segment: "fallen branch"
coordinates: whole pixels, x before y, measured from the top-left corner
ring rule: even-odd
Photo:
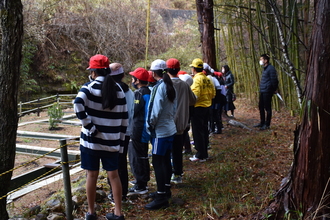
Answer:
[[[242,123],[231,119],[231,120],[228,121],[228,124],[238,127],[240,127],[244,129],[252,130],[252,129]]]

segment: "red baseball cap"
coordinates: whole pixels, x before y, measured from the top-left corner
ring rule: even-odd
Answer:
[[[128,73],[131,75],[135,77],[140,80],[145,81],[150,81],[148,80],[149,78],[149,74],[147,70],[141,67],[138,68],[134,70],[135,71]]]
[[[172,69],[180,69],[180,63],[177,59],[173,58],[171,58],[166,61],[167,68]]]
[[[180,70],[177,75],[183,75],[188,73],[185,71]]]
[[[109,61],[108,57],[105,56],[100,54],[99,54],[92,56],[90,59],[89,63],[89,67],[86,69],[100,69],[109,68],[110,61]]]
[[[214,71],[214,75],[218,76],[222,76],[222,72],[218,72]]]
[[[157,81],[153,78],[152,73],[152,71],[148,71],[149,75],[148,82],[151,82],[152,83]]]

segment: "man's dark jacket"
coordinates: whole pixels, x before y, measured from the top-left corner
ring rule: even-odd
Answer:
[[[263,93],[273,93],[277,90],[278,86],[278,80],[276,71],[274,67],[270,64],[263,68],[262,75],[260,83],[260,92]]]

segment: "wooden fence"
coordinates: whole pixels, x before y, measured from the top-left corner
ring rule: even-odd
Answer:
[[[62,108],[67,108],[72,107],[73,101],[74,97],[75,99],[76,94],[58,94],[51,96],[34,100],[27,102],[23,102],[25,103],[20,102],[18,105],[18,114],[20,118],[26,114],[33,113],[37,113],[39,117],[39,114],[42,109],[46,109],[50,107],[56,103],[58,103],[64,107]]]

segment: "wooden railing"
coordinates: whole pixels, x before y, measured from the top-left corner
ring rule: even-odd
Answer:
[[[26,114],[33,113],[37,113],[39,116],[39,114],[42,109],[46,109],[50,107],[56,103],[59,103],[63,108],[67,108],[72,107],[73,101],[76,95],[77,94],[59,94],[55,95],[26,102],[22,103],[21,101],[18,105],[18,114],[20,118]]]

